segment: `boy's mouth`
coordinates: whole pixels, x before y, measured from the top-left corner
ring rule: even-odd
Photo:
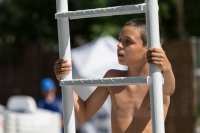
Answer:
[[[118,52],[118,57],[123,57],[123,54],[120,52]]]

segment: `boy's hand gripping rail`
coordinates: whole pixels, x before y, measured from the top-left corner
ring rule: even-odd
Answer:
[[[91,9],[83,10],[73,11],[59,12],[55,14],[55,18],[58,19],[62,18],[67,17],[70,19],[74,19],[87,18],[97,17],[106,16],[121,15],[126,14],[130,14],[145,13],[145,9],[146,5],[144,2],[143,4],[133,5],[118,6],[114,7],[101,8]]]

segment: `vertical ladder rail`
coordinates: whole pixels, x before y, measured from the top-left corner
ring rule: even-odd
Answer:
[[[149,74],[151,78],[150,89],[151,113],[152,123],[152,127],[153,133],[164,133],[164,124],[163,97],[162,81],[162,77],[160,69],[155,66],[150,64],[149,67]],[[146,0],[146,19],[147,25],[146,23],[147,29],[147,37],[148,47],[150,48],[154,47],[156,48],[160,48],[159,31],[158,9],[158,1],[156,0]]]
[[[75,133],[75,124],[74,109],[73,92],[73,88],[68,86],[62,86],[62,96],[63,110],[64,128],[64,132],[67,133]],[[71,63],[71,49],[70,42],[69,23],[69,19],[67,18],[63,18],[61,19],[57,19],[58,31],[59,50],[60,55],[59,53],[60,58],[64,58],[68,60],[69,62],[67,63]],[[68,1],[66,0],[56,0],[57,10],[57,12],[68,11]],[[67,75],[63,75],[61,78],[61,80],[70,79],[72,79],[72,71],[71,73]]]

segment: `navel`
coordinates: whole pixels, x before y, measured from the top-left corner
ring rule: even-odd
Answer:
[[[116,110],[119,111],[121,109],[118,107],[116,107]]]

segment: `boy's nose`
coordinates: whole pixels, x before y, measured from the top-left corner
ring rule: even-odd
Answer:
[[[119,42],[117,46],[119,49],[122,49],[123,47],[121,42]]]

